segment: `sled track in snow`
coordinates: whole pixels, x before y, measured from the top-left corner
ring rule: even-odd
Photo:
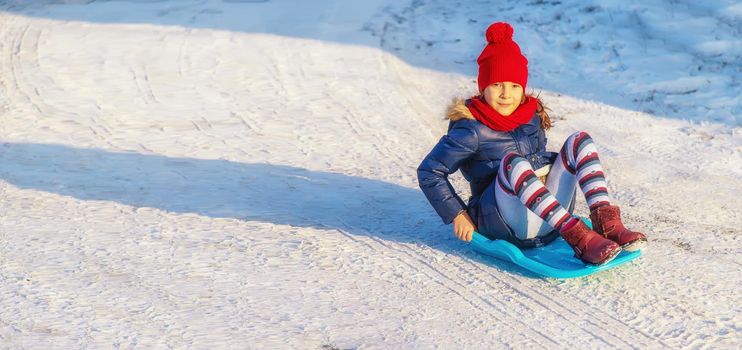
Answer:
[[[559,332],[559,328],[551,328],[559,324],[576,327],[590,337],[600,341],[604,346],[626,348],[670,348],[671,346],[632,326],[589,305],[578,299],[571,304],[564,300],[564,295],[551,295],[546,291],[538,291],[517,276],[497,273],[488,271],[479,264],[471,261],[467,257],[457,256],[466,262],[466,266],[455,259],[446,259],[444,264],[435,262],[430,255],[424,253],[425,248],[406,248],[394,243],[387,242],[368,233],[368,238],[361,238],[344,231],[339,231],[350,239],[369,248],[377,255],[385,251],[394,251],[405,256],[410,260],[397,258],[411,269],[421,273],[458,296],[475,310],[480,310],[497,322],[490,327],[506,326],[520,335],[546,348],[569,346],[578,347],[585,344],[576,339],[557,339],[550,335]],[[513,310],[528,310],[533,315],[546,315],[547,319],[542,331],[531,328],[521,320],[528,315]],[[581,310],[583,314],[590,315],[595,321],[584,318],[574,310]],[[492,291],[496,291],[489,299],[481,295]],[[352,231],[363,230],[354,227]]]
[[[551,311],[568,321],[577,324],[583,322],[590,325],[590,329],[596,330],[600,333],[605,332],[614,339],[607,345],[613,345],[623,342],[627,347],[638,348],[651,348],[655,346],[670,347],[671,346],[639,329],[590,305],[578,298],[573,305],[568,305],[563,295],[550,295],[525,284],[522,278],[512,275],[505,277],[499,276],[493,272],[487,271],[476,263],[469,261],[467,262],[478,270],[496,279],[500,282],[506,284],[515,291],[524,296],[527,300],[531,300],[543,308]],[[582,319],[580,314],[574,311],[575,309],[586,310],[583,312],[598,320]],[[611,332],[607,330],[623,330],[620,332]],[[583,328],[586,332],[591,333],[588,329]]]
[[[35,65],[38,69],[38,40],[40,35],[40,31],[36,29],[30,29],[31,26],[27,24],[20,26],[15,25],[16,19],[11,17],[6,23],[5,26],[7,33],[3,33],[4,40],[9,43],[3,54],[5,65],[9,71],[10,83],[8,87],[21,94],[21,99],[25,99],[30,104],[31,108],[41,115],[55,111],[43,103],[38,93],[38,89],[25,85],[27,80],[24,73],[23,64]],[[30,36],[30,40],[25,39],[30,30],[35,34]],[[10,91],[8,91],[8,97],[11,98]],[[30,52],[32,57],[28,57]],[[32,94],[30,90],[34,91]]]
[[[479,297],[466,297],[474,294],[459,282],[451,279],[439,269],[433,266],[420,255],[413,251],[408,249],[401,249],[388,244],[377,238],[370,236],[366,239],[358,238],[344,230],[337,230],[343,235],[349,239],[368,248],[375,253],[381,253],[385,251],[395,251],[413,259],[412,262],[396,257],[399,261],[412,270],[421,273],[442,287],[448,290],[459,297],[463,301],[471,306],[473,310],[480,310],[485,313],[492,319],[496,320],[502,324],[520,324],[527,327],[519,318],[496,312],[501,311],[507,313],[507,311],[497,307],[492,301]],[[517,329],[518,335],[544,348],[548,348],[548,344],[552,346],[559,345],[559,343],[550,337],[540,332],[523,332],[522,329]],[[508,342],[501,341],[501,345],[507,346]]]
[[[9,74],[0,77],[0,84],[6,81],[7,97],[14,104],[25,104],[36,115],[32,118],[26,118],[30,121],[52,130],[61,129],[56,123],[64,123],[66,128],[71,125],[83,127],[81,122],[76,120],[79,116],[46,103],[38,88],[29,76],[43,74],[44,70],[40,66],[39,48],[41,38],[44,32],[44,27],[18,23],[17,17],[0,14],[3,18],[4,25],[0,28],[2,37],[8,44],[2,53],[2,59]],[[112,147],[108,139],[112,134],[109,127],[93,114],[85,126],[95,138]],[[52,85],[43,87],[47,89],[53,87],[53,79],[43,76],[36,76],[37,80],[42,80],[46,84]],[[45,121],[40,124],[38,120]]]

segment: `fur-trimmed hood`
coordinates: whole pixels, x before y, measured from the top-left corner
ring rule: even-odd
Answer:
[[[462,119],[476,119],[472,114],[468,108],[465,103],[466,100],[462,98],[454,98],[450,105],[446,108],[446,115],[445,119],[447,119],[455,122]]]

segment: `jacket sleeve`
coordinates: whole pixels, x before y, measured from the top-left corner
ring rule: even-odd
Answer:
[[[456,172],[461,164],[477,151],[479,142],[477,133],[471,123],[466,120],[462,120],[454,123],[449,131],[439,141],[418,167],[417,171],[419,186],[431,204],[445,224],[450,224],[461,211],[466,209],[466,205],[456,193],[448,179],[448,175]]]

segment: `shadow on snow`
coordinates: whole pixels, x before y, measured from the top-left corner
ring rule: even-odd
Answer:
[[[336,173],[309,170],[292,166],[255,163],[241,163],[222,160],[169,157],[156,155],[77,148],[61,145],[18,143],[4,143],[0,149],[0,179],[20,188],[39,190],[84,200],[111,201],[134,207],[149,207],[175,213],[191,213],[214,218],[230,218],[328,230],[337,229],[352,235],[372,236],[391,241],[424,245],[453,255],[463,255],[472,260],[496,266],[501,269],[526,274],[510,264],[477,254],[453,237],[450,226],[444,226],[419,190],[381,181]]]

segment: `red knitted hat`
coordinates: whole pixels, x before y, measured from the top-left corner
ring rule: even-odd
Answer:
[[[478,83],[480,94],[487,87],[495,82],[509,81],[521,84],[525,92],[528,75],[528,62],[525,56],[523,56],[517,43],[512,40],[513,30],[512,26],[504,22],[498,22],[490,25],[486,32],[487,44],[478,58],[477,63],[479,64]]]

